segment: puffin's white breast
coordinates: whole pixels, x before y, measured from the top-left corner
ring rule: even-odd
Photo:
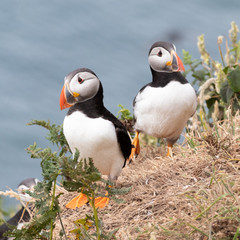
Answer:
[[[196,95],[194,90],[190,84],[182,84],[176,81],[172,81],[164,87],[153,87],[147,86],[143,91],[138,93],[136,97],[136,101],[134,109],[134,113],[136,120],[135,129],[146,133],[153,136],[163,138],[178,138],[180,135],[187,121],[194,113],[196,109],[197,104]]]
[[[63,127],[64,134],[69,145],[74,154],[77,148],[80,152],[80,158],[93,158],[94,164],[99,170],[103,174],[108,175],[112,178],[119,176],[125,160],[119,146],[114,125],[109,121],[102,118],[89,118],[78,110],[70,115],[66,116],[64,120]]]

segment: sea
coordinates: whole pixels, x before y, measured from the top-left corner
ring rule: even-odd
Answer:
[[[103,85],[105,106],[116,116],[120,109],[118,104],[122,104],[132,112],[132,102],[139,89],[152,80],[147,57],[150,46],[156,41],[168,41],[175,44],[178,55],[182,58],[182,49],[186,50],[195,58],[200,58],[197,46],[197,37],[205,33],[206,47],[213,58],[220,61],[217,43],[218,36],[223,34],[228,40],[228,33],[233,20],[240,26],[240,0],[184,0],[180,1],[142,0],[54,0],[50,1],[44,0],[0,0],[0,72],[1,76],[0,97],[0,190],[4,191],[10,188],[15,190],[22,179],[33,177],[42,179],[39,159],[31,159],[30,155],[26,152],[26,148],[36,142],[39,147],[52,146],[46,138],[47,130],[38,126],[28,126],[27,123],[33,120],[48,120],[53,124],[62,124],[67,110],[60,111],[59,98],[64,81],[64,77],[70,72],[80,67],[86,67],[91,69],[97,74]],[[16,204],[7,197],[4,201],[8,204]],[[191,76],[187,77],[191,83]]]

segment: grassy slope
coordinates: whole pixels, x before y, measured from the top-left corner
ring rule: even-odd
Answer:
[[[103,221],[106,229],[110,231],[118,228],[116,235],[117,239],[193,239],[233,239],[240,222],[239,208],[240,204],[240,198],[239,194],[240,188],[240,116],[238,115],[234,118],[206,131],[192,132],[186,137],[191,143],[191,147],[187,144],[174,146],[174,158],[165,157],[165,147],[143,147],[140,155],[134,162],[126,166],[118,180],[118,186],[125,187],[132,186],[132,190],[122,197],[126,203],[119,204],[111,201],[107,207],[100,211],[100,217]],[[82,217],[91,211],[89,205],[76,210],[68,210],[63,207],[76,193],[68,193],[59,187],[59,191],[65,192],[60,199],[63,211],[62,213],[63,223],[71,240],[75,237],[68,232],[74,228],[73,221]],[[60,224],[56,222],[56,234],[60,229]]]

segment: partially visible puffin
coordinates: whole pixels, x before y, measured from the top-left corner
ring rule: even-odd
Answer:
[[[0,226],[0,240],[5,240],[9,239],[8,237],[4,237],[3,234],[8,231],[12,229],[7,225],[9,225],[17,226],[18,229],[21,229],[24,224],[30,220],[30,216],[29,212],[25,209],[25,206],[21,206],[23,207],[11,218],[5,223]],[[39,181],[38,179],[34,178],[28,178],[20,182],[17,189],[20,196],[21,201],[26,204],[27,203],[29,202],[31,198],[28,194],[23,191],[28,190],[33,190],[33,188]],[[32,210],[30,206],[28,210]]]
[[[63,128],[64,134],[72,152],[74,154],[77,148],[79,150],[80,154],[79,158],[92,158],[95,166],[103,175],[108,175],[109,180],[116,181],[131,153],[131,140],[123,124],[112,114],[105,108],[103,101],[103,88],[101,83],[96,74],[91,70],[87,68],[80,68],[66,75],[64,85],[60,97],[60,106],[61,110],[70,107],[70,108],[63,122]],[[88,198],[82,193],[70,201],[66,206],[68,208],[74,208],[79,207],[86,203]],[[103,198],[99,197],[95,203],[95,207],[104,207],[108,202],[110,198],[106,197]]]
[[[197,97],[194,89],[180,72],[185,70],[184,69],[183,63],[176,53],[176,49],[174,45],[168,42],[158,41],[151,46],[148,57],[149,62],[152,75],[152,82],[149,83],[142,87],[134,99],[133,104],[135,123],[134,127],[137,132],[133,141],[134,148],[132,150],[130,158],[132,158],[140,153],[140,148],[138,136],[140,132],[159,138],[165,138],[168,145],[168,149],[167,156],[172,156],[172,146],[178,139],[186,124],[188,119],[195,113],[197,105]]]

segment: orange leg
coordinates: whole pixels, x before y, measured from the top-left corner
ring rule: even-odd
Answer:
[[[139,136],[139,132],[137,130],[134,138],[132,142],[132,146],[133,144],[134,146],[132,149],[131,154],[129,158],[130,160],[134,158],[133,157],[138,155],[140,152]]]
[[[168,149],[166,157],[173,157],[172,149],[173,145],[168,143]]]
[[[71,201],[66,204],[66,208],[67,208],[75,209],[77,206],[78,208],[82,206],[88,202],[88,199],[86,195],[82,193],[81,193],[76,197],[71,200]]]

